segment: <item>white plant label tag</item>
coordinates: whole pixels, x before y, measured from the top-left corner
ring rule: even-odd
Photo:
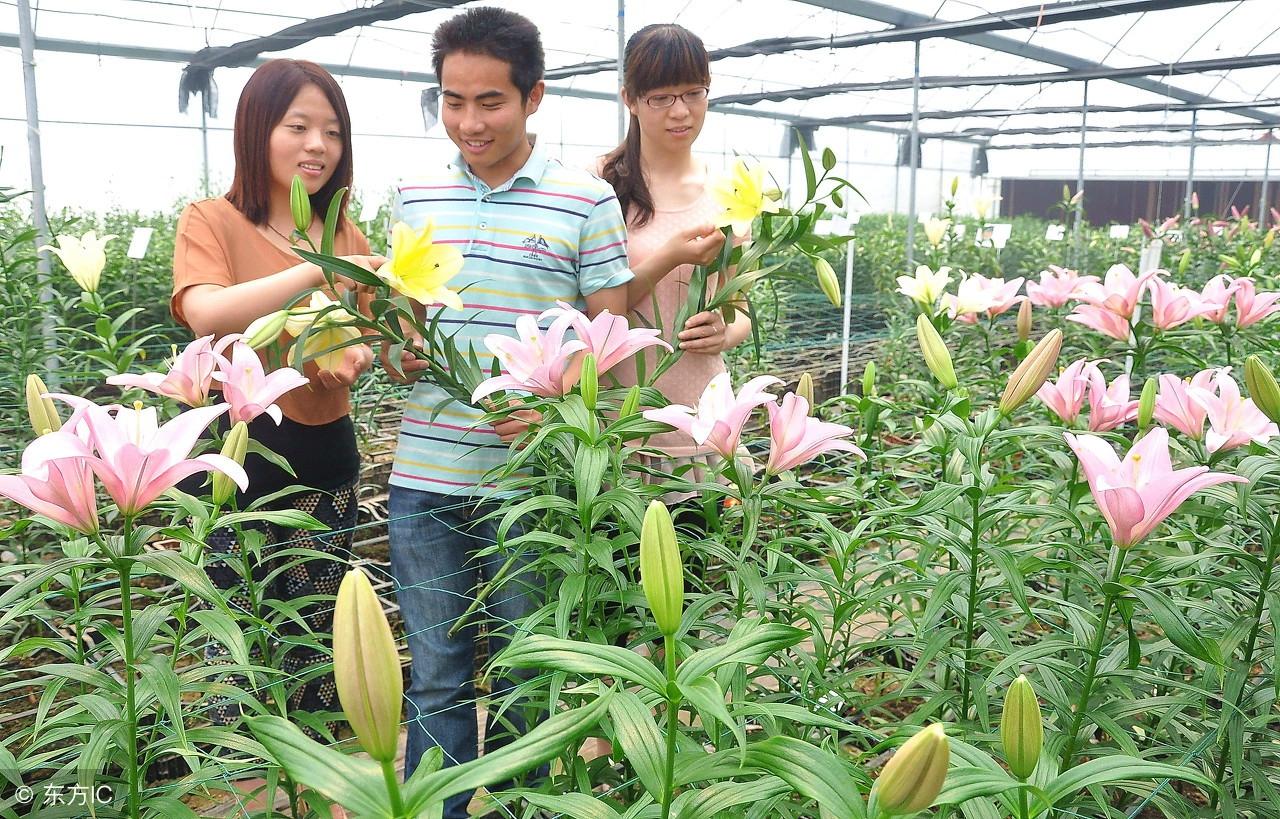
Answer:
[[[145,258],[154,229],[150,227],[139,227],[134,229],[129,246],[126,253],[128,258],[139,260]]]

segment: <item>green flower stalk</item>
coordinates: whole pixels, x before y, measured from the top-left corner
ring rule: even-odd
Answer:
[[[254,349],[259,350],[275,342],[284,330],[291,317],[290,311],[286,309],[281,309],[254,320],[246,329],[244,333],[244,342]]]
[[[643,522],[640,545],[640,562],[641,582],[646,599],[659,629],[664,636],[674,635],[679,628],[683,612],[683,569],[674,527],[669,512],[662,502],[655,500],[650,503]]]
[[[1273,422],[1280,423],[1280,388],[1275,377],[1257,354],[1248,356],[1245,363],[1245,381],[1250,396],[1257,407]]]
[[[1151,426],[1153,419],[1158,390],[1158,379],[1154,376],[1148,378],[1141,393],[1138,407],[1137,422],[1140,430],[1144,431]]]
[[[1020,305],[1017,317],[1016,327],[1017,337],[1020,342],[1028,341],[1032,327],[1032,307],[1031,303],[1028,299],[1024,299]]]
[[[999,403],[999,410],[1002,415],[1008,416],[1035,394],[1054,370],[1062,346],[1063,336],[1061,330],[1053,329],[1041,340],[1015,370],[1008,383]]]
[[[312,214],[310,200],[302,179],[299,175],[295,175],[292,181],[290,199],[291,213],[295,229],[300,233],[306,234],[312,222]]]
[[[232,428],[225,440],[220,454],[231,459],[236,463],[243,466],[247,451],[249,436],[246,421],[239,421]],[[226,505],[234,495],[236,487],[231,478],[220,472],[214,472],[212,480],[212,498],[215,505],[222,506]]]
[[[1001,738],[1006,761],[1011,772],[1019,779],[1025,781],[1031,777],[1037,765],[1043,744],[1043,728],[1040,707],[1034,690],[1025,676],[1019,676],[1010,686],[1005,697],[1000,727]]]
[[[921,313],[916,321],[917,336],[926,364],[937,381],[947,390],[957,389],[958,383],[950,354],[942,338],[927,316]]]
[[[949,743],[942,724],[936,723],[919,732],[898,749],[886,765],[875,785],[875,794],[880,816],[910,815],[928,808],[941,792],[949,765]]]
[[[842,303],[839,281],[833,268],[827,260],[820,256],[812,257],[820,290],[835,307],[840,307]]]
[[[61,419],[51,398],[44,397],[48,392],[48,388],[40,377],[34,373],[27,376],[25,392],[26,403],[32,429],[38,437],[50,432],[57,431],[61,428]]]
[[[813,380],[811,374],[806,371],[800,377],[795,392],[799,397],[804,398],[811,410],[814,405],[814,393]]]
[[[597,403],[598,387],[597,362],[594,354],[588,353],[583,357],[579,380],[580,393],[584,403],[588,410],[594,411]]]
[[[344,712],[365,751],[385,767],[394,764],[399,733],[403,686],[400,663],[393,636],[377,595],[365,574],[360,569],[352,569],[345,576],[338,591],[333,627],[334,671],[338,695]]]

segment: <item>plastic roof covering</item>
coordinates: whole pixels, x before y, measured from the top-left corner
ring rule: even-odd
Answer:
[[[149,191],[159,185],[171,196],[196,192],[200,158],[197,105],[178,115],[176,101],[181,64],[37,51],[46,174],[52,204],[71,202],[70,178],[92,180],[129,204],[134,180]],[[37,37],[192,51],[269,34],[304,20],[372,4],[355,0],[35,0]],[[1006,37],[1117,67],[1280,51],[1280,0],[1241,0],[999,33]],[[769,37],[843,35],[886,28],[886,24],[797,0],[637,0],[627,3],[625,29],[674,20],[699,33],[712,49]],[[418,99],[423,84],[347,77],[342,79],[353,111],[360,186],[381,187],[448,148],[438,125],[424,142]],[[870,82],[911,77],[913,43],[895,43],[724,59],[713,64],[713,96],[852,82]],[[328,64],[427,72],[430,31],[456,11],[439,9],[348,31],[267,56],[300,57]],[[491,0],[530,16],[542,30],[549,68],[616,56],[617,3],[612,0]],[[551,97],[530,124],[569,159],[586,162],[616,142],[616,108],[605,101]],[[1018,109],[1081,104],[1082,82],[1037,85],[925,89],[920,94],[921,110]],[[876,210],[906,204],[900,183],[889,178],[896,153],[895,136],[824,127],[816,139],[876,179],[866,192]],[[1018,75],[1062,70],[1057,66],[945,38],[922,43],[922,75]],[[750,108],[796,119],[911,112],[910,89],[865,91],[796,101],[758,103]],[[767,157],[779,154],[784,121],[712,115],[698,147],[712,155],[738,151]],[[1280,66],[1170,78],[1170,84],[1229,102],[1280,97]],[[1186,150],[1125,148],[1087,153],[1088,175],[1186,176]],[[230,175],[229,133],[235,99],[250,70],[222,68],[214,74],[221,96],[217,118],[210,120],[211,189],[222,189]],[[992,176],[1075,176],[1076,150],[992,151]],[[1078,113],[922,120],[921,131],[961,133],[970,128],[1078,126]],[[1199,175],[1259,175],[1263,159],[1261,145],[1201,147],[1195,156]],[[953,21],[1026,5],[1027,0],[897,0],[893,7]],[[0,179],[11,181],[22,169],[25,146],[21,94],[0,96],[0,141],[8,155]],[[939,177],[926,183],[922,208],[930,207],[928,192],[969,166],[972,146],[931,141],[925,145],[925,167]],[[1117,82],[1095,80],[1088,85],[1091,105],[1124,106],[1177,101]],[[1231,111],[1202,111],[1197,115],[1200,138],[1248,142],[1261,132],[1211,130],[1214,124],[1256,122]],[[1092,113],[1089,124],[1191,123],[1190,112]],[[609,95],[616,93],[617,73],[608,71],[554,81],[553,85]],[[1078,134],[994,136],[991,145],[1006,148],[1022,143],[1079,145]],[[0,83],[15,92],[22,86],[17,48],[0,49]],[[0,32],[16,33],[16,2],[0,0]],[[1135,138],[1135,134],[1090,134],[1090,145]],[[83,122],[160,126],[147,128],[74,125]],[[104,147],[118,170],[101,174]],[[1188,133],[1153,135],[1182,140]]]

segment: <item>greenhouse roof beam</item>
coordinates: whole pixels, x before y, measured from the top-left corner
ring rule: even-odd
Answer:
[[[955,40],[1028,59],[1069,69],[1106,68],[1102,64],[1070,54],[991,32],[955,36]],[[796,0],[807,4],[897,26],[923,25],[936,19],[926,15],[907,11],[893,5],[872,0]],[[1186,102],[1220,102],[1217,98],[1166,84],[1146,76],[1114,78],[1123,84]],[[1255,109],[1241,109],[1241,115],[1260,121],[1280,125],[1280,119],[1273,114]]]
[[[189,63],[195,52],[168,49],[37,37],[35,44],[37,50],[67,53],[75,53],[106,57],[180,63]],[[434,73],[321,63],[322,67],[336,76],[350,76],[428,84],[437,83]],[[718,113],[793,123],[797,119],[793,114],[733,106],[713,105],[711,109]],[[549,85],[546,92],[553,95],[613,102],[617,99],[616,94],[599,91]],[[871,124],[858,124],[847,126],[859,130],[903,136],[908,134],[907,129]],[[981,143],[985,140],[944,133],[927,133],[922,138],[975,143]],[[18,47],[18,37],[13,34],[0,31],[0,47]],[[269,59],[258,57],[247,63],[245,67],[255,67]]]
[[[774,54],[795,51],[859,47],[884,43],[907,42],[1009,29],[1020,29],[1181,7],[1236,1],[1232,0],[1068,0],[1060,3],[1043,4],[991,13],[958,21],[932,19],[924,23],[895,26],[889,29],[829,37],[788,37],[760,39],[707,52],[711,60]],[[548,80],[617,70],[616,59],[605,59],[550,69],[545,73]]]
[[[1280,97],[1242,102],[1187,103],[1154,103],[1126,106],[1089,106],[1089,113],[1175,113],[1195,111],[1231,111],[1247,108],[1280,107]],[[1025,115],[1080,114],[1080,105],[1006,109],[985,109],[922,111],[919,115],[920,119],[1000,118]],[[878,122],[910,122],[911,112],[904,113],[866,114],[826,119],[798,119],[796,124],[826,126],[849,126]]]
[[[932,89],[981,86],[1045,84],[1103,79],[1120,80],[1145,76],[1190,74],[1237,69],[1280,65],[1280,52],[1173,63],[1164,63],[1120,68],[1108,67],[1068,70],[1035,74],[968,76],[927,76],[920,79],[921,89]],[[833,84],[750,94],[727,95],[713,99],[714,104],[752,104],[764,101],[806,100],[843,93],[909,89],[914,85],[911,77],[881,81]],[[1276,116],[1263,114],[1269,124],[1280,124]],[[1171,92],[1177,90],[1160,83]]]
[[[1091,143],[1086,147],[1090,149],[1141,147],[1176,147],[1187,148],[1193,145],[1197,147],[1214,146],[1243,146],[1256,145],[1262,148],[1266,143],[1251,139],[1198,139],[1192,140],[1178,140],[1140,139],[1095,143]],[[991,144],[987,150],[1041,150],[1064,149],[1079,150],[1079,146],[1076,142],[1025,143],[1001,145]]]
[[[1227,123],[1215,125],[1189,123],[1156,123],[1117,125],[1088,125],[1083,129],[1089,133],[1136,133],[1157,132],[1198,131],[1268,131],[1273,127],[1262,123]],[[969,128],[956,133],[960,135],[989,138],[1019,135],[1040,135],[1077,134],[1082,130],[1081,126],[1075,125],[1066,126],[1011,128]],[[1093,114],[1095,110],[1091,108],[1089,113]]]

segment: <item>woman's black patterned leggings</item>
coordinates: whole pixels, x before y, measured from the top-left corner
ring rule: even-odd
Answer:
[[[243,528],[257,532],[264,538],[258,560],[252,560],[251,575],[261,601],[286,601],[297,610],[299,617],[282,616],[267,603],[259,602],[259,615],[277,624],[268,637],[282,649],[279,671],[284,673],[290,711],[336,711],[339,707],[332,673],[315,674],[312,667],[331,660],[331,639],[334,600],[343,577],[350,566],[352,533],[357,517],[356,480],[330,492],[310,491],[294,494],[270,506],[274,509],[296,509],[308,513],[330,529],[319,532],[284,528],[274,524],[252,524]],[[216,588],[231,593],[228,602],[233,612],[253,616],[251,593],[245,581],[243,535],[226,528],[217,530],[209,537],[206,571]],[[237,701],[222,697],[207,713],[213,724],[226,725],[235,722],[242,713]],[[211,641],[205,655],[210,662],[231,662],[226,648]],[[296,548],[323,553],[325,557],[285,553]],[[239,673],[228,681],[247,689],[248,681]],[[245,634],[250,648],[261,644],[256,635]],[[253,662],[261,662],[260,652],[253,649]]]

